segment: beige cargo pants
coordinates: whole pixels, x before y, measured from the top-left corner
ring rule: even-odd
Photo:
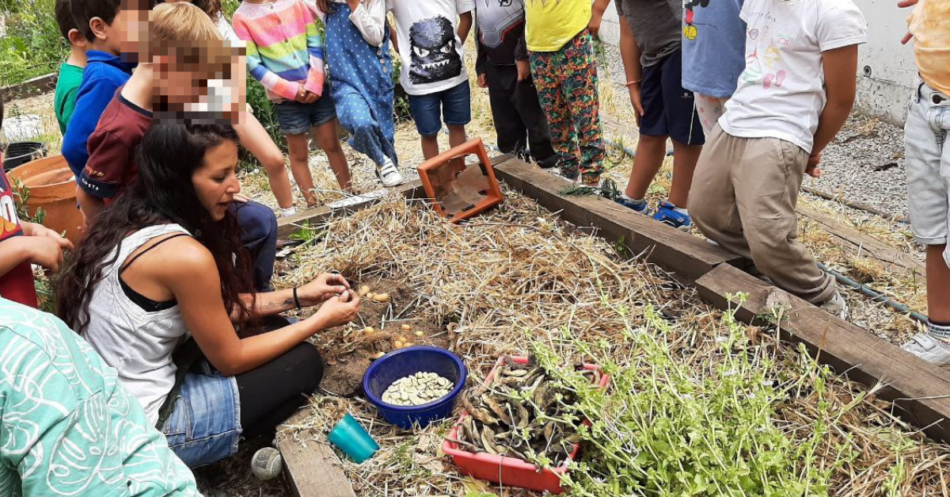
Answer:
[[[809,155],[793,143],[773,138],[750,139],[730,136],[717,125],[710,134],[698,162],[689,197],[689,211],[693,221],[705,235],[726,249],[752,260],[758,269],[780,288],[809,302],[820,305],[829,300],[836,290],[834,279],[818,268],[815,260],[798,239],[798,224],[795,210]]]

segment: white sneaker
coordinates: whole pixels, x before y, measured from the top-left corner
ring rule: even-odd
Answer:
[[[911,341],[902,345],[902,349],[916,356],[929,363],[949,369],[950,369],[950,347],[949,347],[926,333],[919,333]]]
[[[831,299],[830,299],[820,306],[828,312],[839,317],[841,319],[847,321],[850,313],[849,307],[847,302],[839,291],[836,291]]]
[[[387,158],[385,163],[378,168],[378,175],[381,182],[385,187],[394,187],[400,185],[405,181],[403,177],[399,172],[392,160]]]
[[[292,216],[297,214],[297,209],[296,211],[295,207],[291,207],[286,209],[280,208],[278,208],[279,217],[287,217]]]

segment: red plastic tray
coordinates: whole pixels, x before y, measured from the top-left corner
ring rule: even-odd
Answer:
[[[580,444],[575,445],[567,460],[556,468],[544,469],[520,459],[484,453],[472,453],[461,449],[457,443],[446,440],[442,446],[443,452],[452,456],[455,463],[463,474],[504,485],[559,494],[563,492],[559,476],[568,472],[568,463],[579,455]],[[501,357],[483,383],[482,388],[487,387],[505,360]],[[449,438],[457,439],[461,423],[469,413],[464,412],[449,434]],[[609,383],[609,375],[602,375],[599,384],[601,389],[606,388]],[[511,357],[518,364],[528,364],[528,359],[523,357]],[[596,365],[585,364],[583,369],[590,370],[601,369]],[[589,422],[585,420],[584,424],[589,426]]]

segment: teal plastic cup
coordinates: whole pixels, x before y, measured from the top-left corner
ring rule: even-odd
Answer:
[[[380,447],[368,433],[350,414],[346,414],[337,424],[328,435],[329,441],[342,450],[350,459],[358,464],[370,458],[378,451]]]

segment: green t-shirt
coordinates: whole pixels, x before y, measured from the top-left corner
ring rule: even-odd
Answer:
[[[77,95],[82,81],[84,69],[64,62],[60,67],[60,71],[56,85],[54,101],[55,113],[62,133],[65,135],[66,128],[71,118],[75,108]]]
[[[124,496],[151,497],[200,497],[192,473],[171,451],[164,436],[149,424],[141,407],[119,384],[116,371],[106,365],[87,343],[55,316],[0,298],[0,496],[53,496],[89,497]]]

